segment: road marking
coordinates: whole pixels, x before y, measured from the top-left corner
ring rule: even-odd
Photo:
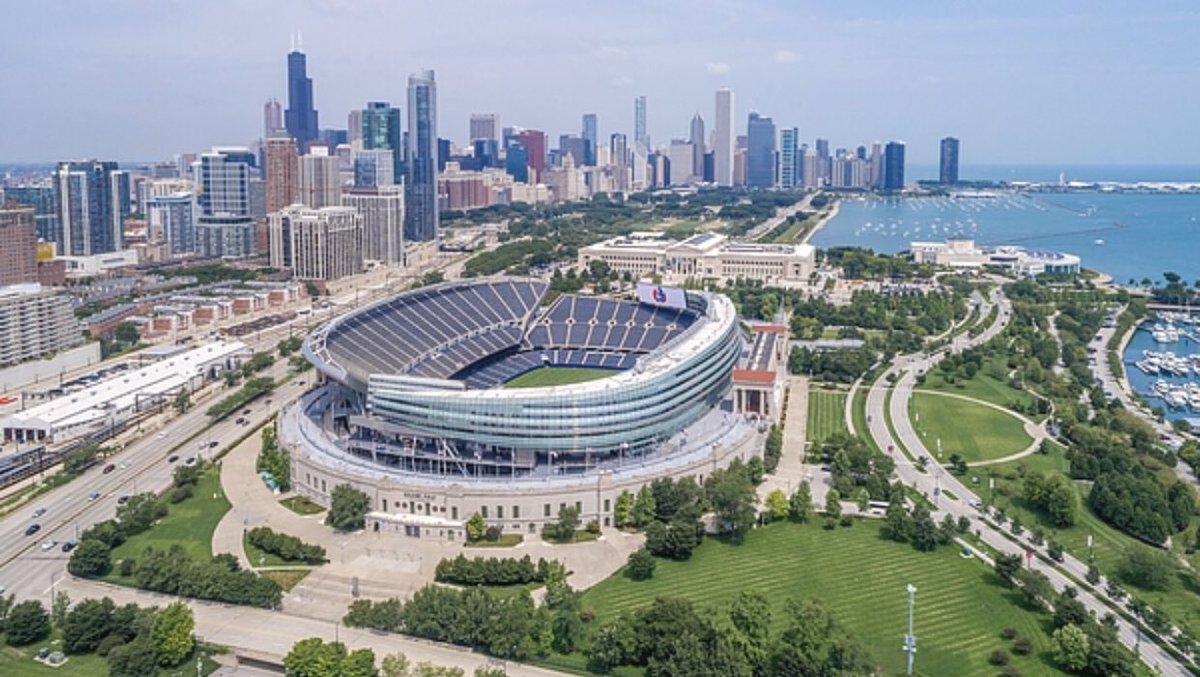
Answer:
[[[51,586],[43,590],[41,594],[45,595],[50,593],[65,577],[64,575],[60,575],[57,579],[52,579]]]

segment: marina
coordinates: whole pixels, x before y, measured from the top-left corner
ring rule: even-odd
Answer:
[[[1128,379],[1134,390],[1153,405],[1161,405],[1168,419],[1193,417],[1200,412],[1200,315],[1179,313],[1160,313],[1137,328],[1127,348],[1123,358]]]

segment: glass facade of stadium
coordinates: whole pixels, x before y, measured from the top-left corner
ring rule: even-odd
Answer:
[[[713,340],[673,365],[641,373],[627,372],[609,378],[572,386],[502,390],[439,390],[423,388],[402,377],[372,375],[367,397],[372,413],[388,421],[460,445],[459,453],[470,458],[474,452],[582,454],[637,453],[663,441],[717,406],[730,387],[732,370],[742,349],[736,321],[728,321]]]

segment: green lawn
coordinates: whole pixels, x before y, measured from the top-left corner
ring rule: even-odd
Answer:
[[[1026,407],[1035,397],[1028,392],[1010,387],[1006,381],[995,375],[1004,373],[1005,366],[1000,359],[994,358],[972,378],[967,380],[957,380],[952,384],[945,381],[943,373],[936,368],[927,372],[925,382],[920,388],[960,394],[1007,407],[1014,402],[1019,402]]]
[[[169,514],[147,531],[133,536],[113,551],[112,558],[115,563],[126,558],[137,558],[148,547],[165,550],[176,544],[181,545],[191,558],[206,560],[212,557],[212,537],[216,526],[231,506],[221,490],[218,471],[210,466],[203,476],[192,497],[178,504],[169,504]]]
[[[844,408],[847,395],[843,390],[827,390],[816,388],[810,388],[808,395],[808,405],[806,435],[808,441],[813,443],[818,444],[835,433],[846,432]]]
[[[1075,483],[1081,501],[1076,524],[1068,528],[1057,528],[1052,526],[1021,497],[1023,472],[1068,473],[1069,467],[1064,448],[1052,443],[1050,455],[1034,454],[1018,461],[972,471],[967,475],[981,477],[976,492],[986,500],[990,495],[987,485],[988,472],[996,478],[995,506],[1003,508],[1008,518],[1017,517],[1028,530],[1039,525],[1044,529],[1047,538],[1060,543],[1068,553],[1083,561],[1087,561],[1089,555],[1088,536],[1093,538],[1092,552],[1097,566],[1105,575],[1111,575],[1126,549],[1139,543],[1135,539],[1104,523],[1087,508],[1085,502],[1088,489],[1085,483]],[[1194,633],[1200,632],[1200,596],[1179,579],[1168,591],[1144,591],[1128,586],[1124,587],[1151,605],[1162,610],[1175,622],[1186,626]]]
[[[636,583],[618,573],[585,593],[583,607],[596,611],[598,624],[646,604],[656,596],[683,597],[723,615],[736,595],[745,589],[764,593],[778,614],[787,598],[815,598],[825,603],[870,651],[885,675],[903,674],[904,656],[899,647],[905,631],[907,600],[905,585],[916,585],[915,631],[919,648],[915,668],[920,675],[992,675],[997,671],[986,662],[991,651],[1011,645],[1000,637],[1001,630],[1009,626],[1032,641],[1036,651],[1028,657],[1013,656],[1013,664],[1025,675],[1061,674],[1051,665],[1048,617],[1027,612],[1014,592],[1002,587],[992,570],[977,559],[963,559],[955,548],[944,547],[932,553],[919,553],[909,546],[882,539],[877,522],[866,521],[830,532],[816,525],[776,524],[751,532],[741,546],[708,539],[686,563],[659,559],[653,579]]]
[[[605,378],[618,373],[616,370],[579,367],[543,367],[525,373],[504,384],[504,388],[523,388],[552,386],[579,383]]]
[[[866,412],[866,402],[869,384],[863,383],[855,392],[851,410],[852,423],[855,435],[861,439],[873,450],[882,453],[869,431]]]
[[[952,454],[959,454],[969,463],[1000,458],[1017,453],[1027,448],[1032,441],[1018,418],[983,405],[955,398],[916,392],[910,402],[910,416],[914,422],[914,427],[929,450],[937,456],[937,439],[941,440],[941,459],[944,463]]]
[[[299,515],[303,516],[307,516],[321,513],[326,509],[304,496],[296,495],[279,501],[280,504]]]
[[[105,658],[93,654],[71,655],[65,663],[57,667],[51,668],[33,660],[39,649],[61,650],[60,632],[56,631],[50,638],[26,647],[12,647],[0,641],[0,675],[7,677],[91,677],[108,674],[108,664]],[[163,668],[158,671],[161,677],[184,674],[190,675],[195,674],[195,657],[194,655],[175,668]],[[206,676],[216,671],[219,665],[206,655],[202,659],[202,675]]]
[[[265,577],[274,580],[281,585],[284,591],[290,591],[311,572],[311,569],[299,568],[301,569],[273,569],[262,571],[261,574]]]

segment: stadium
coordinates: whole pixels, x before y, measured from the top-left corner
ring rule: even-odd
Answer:
[[[323,376],[323,383],[286,409],[280,423],[280,437],[292,452],[292,480],[298,491],[325,505],[334,485],[349,483],[372,495],[374,529],[401,527],[412,536],[435,532],[449,537],[473,511],[512,529],[552,521],[561,505],[573,505],[607,524],[615,491],[668,475],[704,473],[747,451],[760,427],[735,411],[729,398],[733,372],[746,347],[733,303],[724,296],[642,284],[636,301],[552,293],[545,281],[503,278],[445,283],[399,294],[338,317],[307,336],[303,352]]]

